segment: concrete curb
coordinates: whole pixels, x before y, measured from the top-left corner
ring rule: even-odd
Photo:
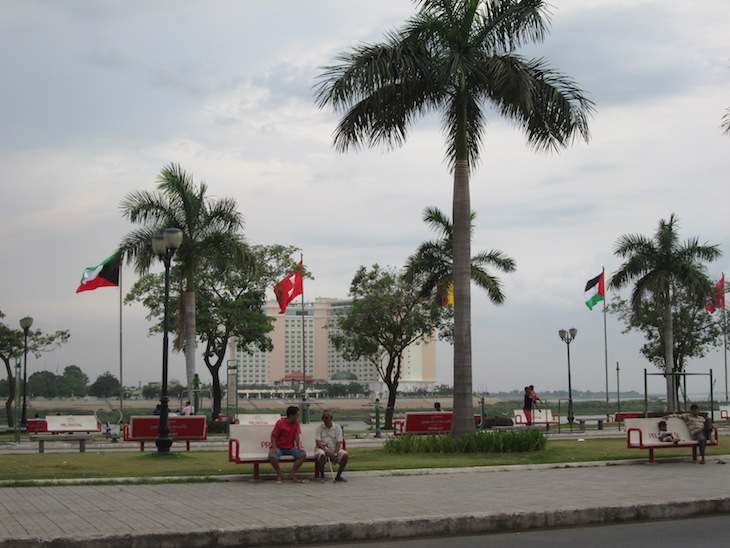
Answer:
[[[703,500],[551,511],[496,514],[475,514],[437,518],[396,519],[319,525],[251,528],[236,530],[213,530],[179,533],[149,534],[94,537],[71,537],[48,539],[33,538],[0,540],[0,547],[11,546],[18,548],[40,547],[44,548],[72,546],[84,548],[162,548],[184,546],[191,548],[203,548],[223,546],[235,546],[246,547],[356,541],[366,541],[448,535],[464,535],[576,526],[601,525],[626,522],[691,518],[695,516],[730,512],[730,498]]]

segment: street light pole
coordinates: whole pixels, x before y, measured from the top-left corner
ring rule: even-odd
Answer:
[[[21,427],[27,428],[27,363],[28,341],[28,336],[29,330],[33,323],[33,318],[26,316],[19,321],[20,325],[24,332],[24,362],[23,385],[23,395],[21,421]]]
[[[165,283],[163,333],[162,380],[160,407],[160,417],[158,431],[158,436],[155,442],[158,449],[158,454],[170,454],[170,448],[172,444],[172,438],[170,434],[168,389],[169,319],[170,270],[172,257],[181,244],[183,236],[182,231],[176,228],[166,228],[163,234],[155,235],[152,240],[153,253],[163,262],[165,269]]]
[[[559,337],[566,343],[567,351],[568,377],[568,387],[569,391],[568,408],[568,421],[572,432],[572,425],[573,427],[574,417],[573,408],[572,389],[570,355],[570,344],[575,338],[577,334],[577,328],[572,328],[567,331],[563,329],[559,330]]]

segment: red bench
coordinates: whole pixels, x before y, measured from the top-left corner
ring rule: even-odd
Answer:
[[[205,415],[192,415],[190,416],[169,416],[170,432],[173,442],[186,441],[186,450],[190,452],[190,441],[207,441],[208,428]],[[145,442],[153,442],[158,438],[159,416],[152,416],[131,416],[129,424],[124,424],[123,441],[140,442],[140,451],[144,451]]]
[[[449,434],[451,430],[452,418],[452,412],[445,412],[409,412],[405,414],[405,420],[393,420],[394,435],[398,436],[406,434],[418,435],[441,434]],[[475,425],[478,426],[481,421],[481,415],[474,415]]]

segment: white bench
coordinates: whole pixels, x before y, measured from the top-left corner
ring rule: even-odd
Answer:
[[[692,460],[697,460],[697,449],[699,442],[693,439],[690,434],[685,421],[677,417],[671,417],[667,419],[667,431],[671,432],[681,440],[676,444],[669,442],[663,442],[659,440],[659,430],[658,423],[662,420],[659,416],[654,418],[629,418],[624,421],[627,433],[627,448],[649,449],[649,462],[654,462],[654,449],[668,449],[678,447],[692,447]],[[714,435],[707,442],[708,446],[719,444],[717,427],[713,426]]]
[[[259,464],[269,464],[269,452],[271,445],[270,439],[273,425],[255,425],[231,424],[229,433],[228,461],[238,464],[253,464],[254,469],[254,479],[259,479]],[[301,424],[301,443],[307,455],[304,462],[315,462],[314,453],[316,447],[315,438],[315,431],[317,424]],[[291,456],[285,455],[281,457],[280,462],[292,462],[296,460]]]
[[[86,442],[92,440],[95,433],[101,433],[101,425],[93,415],[83,415],[79,416],[69,415],[58,415],[56,416],[47,416],[45,420],[45,430],[41,430],[30,436],[31,441],[38,441],[39,445],[39,453],[45,453],[45,442],[79,442],[79,452],[85,452],[86,446]]]
[[[558,424],[558,415],[553,415],[550,409],[537,409],[532,411],[532,425],[545,425],[548,430],[551,424]],[[527,418],[523,410],[514,410],[514,421],[516,425],[527,425]]]
[[[282,417],[277,414],[236,414],[234,424],[253,426],[258,425],[269,425],[273,427],[276,423]]]
[[[730,420],[730,405],[721,405],[719,406],[720,418],[722,420]]]

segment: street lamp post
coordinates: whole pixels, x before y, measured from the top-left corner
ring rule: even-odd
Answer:
[[[162,261],[165,267],[165,285],[163,331],[162,381],[160,407],[160,417],[158,431],[158,436],[155,442],[158,449],[158,454],[170,454],[170,448],[172,444],[172,439],[170,433],[168,388],[168,364],[169,344],[168,340],[169,322],[170,267],[172,258],[175,252],[180,246],[182,242],[183,234],[181,230],[176,228],[166,228],[163,234],[155,235],[152,240],[153,253]]]
[[[574,417],[573,410],[572,389],[570,358],[570,344],[575,338],[577,334],[577,328],[572,328],[567,331],[563,329],[559,330],[559,337],[566,343],[567,351],[568,377],[568,387],[569,391],[568,408],[568,421],[572,432],[572,425],[573,427]]]
[[[20,325],[24,332],[24,362],[23,385],[23,395],[21,419],[21,427],[27,428],[27,363],[28,341],[28,336],[29,330],[33,323],[33,318],[26,316],[19,321]]]

